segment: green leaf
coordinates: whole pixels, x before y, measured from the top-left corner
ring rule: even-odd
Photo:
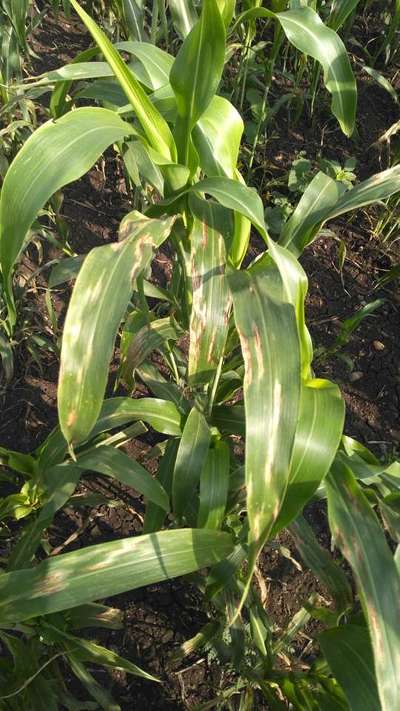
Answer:
[[[117,50],[91,17],[82,9],[76,0],[70,0],[74,8],[86,26],[111,68],[127,97],[144,131],[151,146],[168,159],[176,161],[176,147],[168,125],[156,109],[139,83],[124,62]]]
[[[214,564],[228,556],[234,550],[230,535],[205,529],[180,529],[128,538],[92,546],[45,560],[35,568],[0,574],[0,624],[16,623],[35,617],[59,611],[190,573]]]
[[[183,39],[189,34],[198,19],[193,0],[170,0],[169,4],[174,26]]]
[[[327,630],[319,635],[319,641],[323,652],[334,675],[344,689],[351,711],[377,710],[381,709],[374,670],[374,663],[370,637],[366,628],[352,624],[345,625]]]
[[[334,208],[340,197],[345,191],[345,187],[342,182],[334,180],[323,172],[318,172],[307,187],[289,220],[284,225],[279,241],[282,246],[290,246],[291,251],[297,255],[301,254],[304,249],[316,236],[329,211]]]
[[[101,446],[79,456],[77,460],[77,466],[82,469],[93,471],[116,479],[122,483],[132,488],[163,509],[167,512],[169,511],[169,499],[165,490],[158,480],[154,478],[135,460],[131,458],[121,450],[107,446]]]
[[[333,29],[324,25],[317,13],[309,7],[302,7],[284,12],[274,13],[264,8],[254,8],[242,14],[235,24],[257,17],[270,17],[279,21],[289,41],[299,50],[312,57],[322,65],[324,73],[324,84],[332,96],[331,110],[338,120],[342,130],[347,136],[351,136],[354,130],[356,109],[357,95],[356,83],[345,47],[342,41]]]
[[[340,462],[336,461],[326,479],[326,486],[328,498],[328,511],[330,527],[336,543],[351,566],[355,575],[358,589],[368,623],[374,655],[377,682],[382,711],[392,711],[400,706],[400,688],[398,674],[400,666],[400,631],[398,622],[400,618],[400,578],[391,552],[377,518],[350,470]]]
[[[299,342],[294,307],[286,301],[279,278],[275,271],[266,270],[256,275],[244,272],[235,272],[229,278],[233,299],[235,321],[240,338],[245,367],[244,394],[246,417],[246,459],[247,510],[249,522],[249,542],[259,547],[265,542],[279,514],[289,478],[291,456],[294,443],[300,400],[300,361]]]
[[[320,546],[311,528],[302,516],[298,516],[290,525],[289,530],[293,537],[298,551],[306,564],[325,586],[334,599],[337,613],[342,613],[351,608],[353,603],[351,587],[344,572],[335,562],[329,552]]]
[[[182,435],[177,454],[173,477],[172,496],[174,513],[180,518],[191,518],[191,510],[196,499],[196,491],[209,447],[211,433],[203,414],[194,406],[187,419]]]
[[[104,647],[91,641],[79,638],[57,628],[53,624],[46,623],[46,628],[53,639],[59,643],[70,652],[73,652],[74,657],[83,662],[102,665],[123,671],[130,674],[156,682],[159,680],[153,676],[146,672],[135,664]]]
[[[396,166],[385,171],[378,173],[347,191],[343,190],[343,184],[330,178],[322,173],[318,173],[307,188],[293,214],[287,223],[280,238],[280,243],[288,248],[297,255],[301,254],[303,250],[316,236],[323,223],[349,211],[358,209],[372,203],[383,200],[400,191],[400,166]]]
[[[148,42],[123,41],[115,44],[115,46],[119,51],[123,51],[133,55],[139,60],[142,66],[142,70],[141,74],[145,73],[146,77],[146,86],[154,91],[169,83],[169,76],[174,60],[173,56],[156,46]],[[139,80],[143,82],[143,77],[139,74]]]
[[[297,427],[288,485],[284,500],[279,517],[274,527],[274,535],[287,526],[303,509],[306,504],[311,498],[328,472],[339,446],[343,429],[344,417],[344,404],[338,387],[326,380],[315,379],[302,384],[299,420]]]
[[[157,472],[157,478],[169,496],[172,494],[172,484],[175,462],[178,449],[178,440],[168,440],[165,452],[159,464]],[[151,533],[161,529],[165,519],[165,510],[150,501],[147,504],[143,528],[143,533]]]
[[[229,446],[224,442],[220,440],[215,443],[214,447],[210,449],[201,474],[200,483],[200,503],[198,517],[198,528],[220,529],[223,523],[227,501],[229,484],[229,469],[230,461]]]
[[[54,466],[47,474],[47,479],[49,482],[47,493],[47,499],[36,518],[26,526],[20,538],[11,552],[8,562],[7,570],[10,571],[29,566],[36,551],[40,544],[44,531],[49,527],[53,520],[55,513],[62,508],[72,495],[79,481],[81,471],[77,466],[67,463],[68,464]]]
[[[371,67],[365,65],[361,68],[372,77],[377,84],[387,91],[395,102],[397,105],[399,102],[399,98],[397,93],[395,89],[388,79],[375,69]]]
[[[127,307],[132,291],[132,283],[149,263],[153,253],[153,248],[157,247],[167,238],[175,218],[168,218],[164,220],[152,220],[137,213],[130,213],[121,224],[121,237],[127,236],[120,242],[95,248],[87,256],[80,270],[70,302],[64,327],[58,393],[58,410],[61,429],[68,443],[76,445],[87,439],[99,416],[106,386],[109,366],[119,325]]]
[[[191,281],[192,295],[192,303],[189,334],[190,340],[189,345],[188,376],[190,384],[210,383],[213,378],[223,356],[228,329],[228,325],[231,302],[228,286],[225,275],[226,256],[224,239],[218,228],[215,212],[212,203],[196,199],[195,203],[190,203],[191,208],[195,207],[196,215],[189,237],[191,248],[187,271]]]
[[[154,320],[142,327],[137,332],[124,330],[121,342],[121,350],[122,354],[121,363],[121,376],[124,381],[132,386],[132,378],[135,371],[154,350],[162,348],[166,341],[170,340],[177,341],[180,332],[171,321],[170,317]]]
[[[123,397],[106,399],[102,405],[98,419],[91,433],[92,438],[111,429],[123,426],[135,420],[143,420],[159,433],[175,436],[181,436],[181,415],[174,403],[163,399],[149,398],[134,399]],[[45,472],[50,467],[63,461],[67,450],[67,444],[58,425],[47,438],[37,451],[40,469]]]
[[[178,115],[175,133],[178,149],[179,161],[185,165],[189,165],[189,155],[190,137],[192,129],[207,108],[216,92],[221,78],[225,57],[225,29],[216,0],[203,0],[200,18],[186,38],[177,55],[170,73],[170,83],[175,93]]]
[[[212,177],[198,182],[192,187],[192,191],[196,192],[209,194],[225,207],[235,211],[248,218],[261,234],[265,237],[264,211],[262,201],[255,189],[247,186],[236,180],[232,180],[224,177]]]
[[[114,112],[100,108],[81,108],[55,121],[46,122],[30,136],[18,153],[7,172],[2,189],[0,203],[0,254],[3,279],[10,312],[10,322],[15,323],[16,316],[13,301],[11,282],[12,269],[22,249],[28,232],[39,211],[56,191],[85,174],[109,145],[124,138],[132,132],[130,125],[120,119]]]
[[[234,179],[243,129],[243,121],[240,115],[233,105],[225,98],[215,95],[194,128],[192,134],[194,145],[199,155],[200,166],[208,177],[221,176]],[[223,124],[224,130],[220,131]]]

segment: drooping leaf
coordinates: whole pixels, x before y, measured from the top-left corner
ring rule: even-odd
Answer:
[[[16,315],[14,310],[11,283],[12,269],[21,251],[29,229],[39,211],[56,191],[65,185],[79,178],[88,171],[107,147],[114,142],[121,140],[132,132],[130,125],[120,119],[114,112],[99,108],[81,108],[55,121],[46,122],[30,136],[16,156],[7,173],[2,189],[0,203],[0,245],[1,267],[10,313],[10,321],[15,322]]]
[[[254,8],[243,13],[238,19],[236,25],[247,19],[253,19],[257,17],[269,17],[279,21],[289,41],[300,51],[314,58],[322,65],[324,72],[324,84],[332,96],[331,110],[336,117],[343,132],[350,137],[354,131],[357,96],[356,83],[345,47],[341,39],[333,29],[324,25],[318,14],[310,7],[300,7],[288,11],[275,13],[265,8]]]
[[[58,410],[61,429],[68,443],[78,444],[88,437],[99,416],[106,386],[109,365],[119,324],[126,310],[132,291],[132,283],[149,263],[153,253],[153,248],[158,247],[167,238],[175,218],[152,220],[137,213],[130,213],[121,225],[121,235],[126,237],[120,242],[95,248],[87,256],[79,273],[70,302],[64,327],[58,393]]]
[[[251,221],[254,226],[259,230],[262,235],[265,235],[264,211],[261,199],[254,188],[250,188],[237,180],[234,180],[223,177],[214,177],[205,179],[196,183],[192,188],[193,192],[209,194],[225,207],[241,214]]]
[[[215,95],[194,128],[192,136],[195,147],[198,153],[201,167],[208,177],[220,175],[233,179],[235,175],[240,143],[243,131],[243,122],[241,116],[232,104],[225,98]],[[222,132],[221,128],[222,124],[224,128]]]
[[[392,554],[376,516],[349,468],[336,460],[326,480],[330,527],[336,543],[351,566],[355,576],[359,593],[367,620],[372,644],[378,690],[382,711],[390,711],[400,705],[400,688],[398,674],[400,663],[400,631],[398,623],[400,616],[400,577]]]
[[[82,469],[96,472],[115,479],[132,488],[163,509],[167,512],[169,511],[169,499],[165,490],[158,479],[152,477],[150,473],[141,465],[122,451],[113,447],[105,446],[101,446],[81,455],[77,459],[77,466]]]
[[[326,380],[314,379],[304,384],[301,391],[300,412],[296,433],[288,486],[279,516],[274,528],[275,534],[291,522],[303,508],[313,495],[329,470],[338,448],[343,429],[344,415],[344,405],[338,387]]]
[[[187,574],[216,563],[229,555],[234,550],[230,534],[204,529],[179,529],[134,537],[92,546],[45,560],[33,569],[21,570],[0,575],[0,624],[21,622],[28,619],[73,607],[178,576]]]
[[[288,247],[295,255],[300,255],[304,249],[316,236],[323,223],[349,211],[358,209],[372,203],[383,200],[400,191],[400,166],[395,166],[385,171],[376,174],[345,192],[342,183],[335,181],[322,173],[318,173],[307,188],[293,214],[286,224],[280,238],[280,243]]]

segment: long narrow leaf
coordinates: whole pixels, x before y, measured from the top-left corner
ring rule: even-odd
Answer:
[[[122,235],[128,234],[121,242],[96,248],[89,253],[79,273],[68,309],[63,335],[58,393],[58,409],[61,429],[68,443],[77,444],[88,437],[99,416],[106,386],[109,365],[119,324],[126,310],[132,291],[132,283],[149,263],[155,247],[160,245],[169,234],[174,218],[155,220],[145,218],[138,213],[131,213],[122,224]]]
[[[203,529],[181,529],[128,538],[88,547],[44,561],[35,568],[0,574],[0,624],[14,623],[66,609],[189,573],[216,563],[229,555],[234,548],[229,534]]]
[[[131,126],[120,119],[114,112],[99,108],[81,108],[55,121],[47,122],[31,135],[13,161],[6,175],[1,193],[0,206],[0,251],[2,275],[11,314],[11,320],[15,321],[11,283],[12,268],[22,249],[27,233],[39,211],[56,191],[65,185],[79,178],[88,171],[108,146],[133,132]]]
[[[369,627],[374,655],[375,666],[379,695],[382,711],[392,711],[400,706],[400,682],[398,672],[400,665],[400,577],[383,531],[371,507],[351,472],[345,465],[336,461],[326,481],[329,520],[334,539],[353,569]]]

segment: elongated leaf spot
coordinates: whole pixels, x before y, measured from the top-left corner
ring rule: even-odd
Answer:
[[[73,427],[77,419],[77,412],[75,411],[71,411],[68,416],[67,423],[68,427]]]
[[[58,571],[47,576],[43,579],[35,584],[32,589],[31,594],[33,598],[39,596],[45,595],[45,596],[54,594],[63,590],[66,586],[66,579],[65,574],[60,571]]]

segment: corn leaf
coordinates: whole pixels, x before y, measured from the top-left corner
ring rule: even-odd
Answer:
[[[178,113],[178,119],[175,130],[179,159],[182,164],[188,165],[189,159],[190,136],[193,127],[207,108],[216,92],[221,78],[225,56],[225,30],[216,0],[203,0],[200,18],[186,38],[177,55],[170,73],[170,83],[175,94]]]
[[[367,620],[374,654],[374,661],[379,695],[382,711],[392,711],[400,706],[400,683],[398,673],[400,666],[400,631],[398,622],[400,618],[400,577],[383,531],[376,516],[349,468],[336,460],[326,480],[330,528],[336,543],[351,566],[355,576],[359,593]]]
[[[173,475],[178,448],[179,440],[168,440],[165,452],[159,463],[157,474],[157,478],[167,493],[169,497],[171,496]],[[143,533],[151,533],[162,529],[166,514],[163,508],[149,501],[146,507],[146,510],[143,527]]]
[[[248,218],[262,235],[265,236],[264,210],[261,199],[255,189],[247,186],[236,180],[229,179],[224,177],[211,177],[198,182],[193,186],[192,191],[199,193],[205,193],[210,195],[227,208],[235,211]]]
[[[156,109],[141,86],[127,66],[114,46],[90,16],[80,6],[76,0],[71,0],[72,5],[86,26],[111,68],[127,97],[144,131],[151,146],[168,159],[176,161],[176,150],[173,138],[167,123]]]
[[[211,433],[204,416],[199,410],[193,407],[187,419],[182,435],[177,454],[173,476],[172,495],[174,513],[180,518],[193,519],[192,513],[196,503],[196,488],[199,483],[201,474],[208,451]]]
[[[54,466],[48,473],[47,479],[49,483],[47,494],[47,499],[36,518],[25,528],[20,538],[11,553],[8,562],[7,570],[10,571],[29,566],[34,555],[40,544],[44,531],[48,528],[52,521],[56,512],[63,507],[74,492],[79,480],[81,472],[77,466],[67,463],[67,464]]]
[[[305,505],[311,498],[329,470],[339,446],[343,429],[344,417],[344,404],[338,387],[326,380],[315,379],[303,384],[301,392],[300,411],[299,421],[297,426],[288,486],[279,517],[274,527],[274,535],[287,526],[302,510]]]
[[[342,41],[333,29],[324,25],[318,14],[309,7],[301,7],[290,11],[275,13],[264,8],[255,8],[247,11],[238,18],[236,24],[257,17],[270,17],[279,21],[289,41],[299,50],[317,60],[323,66],[325,86],[332,96],[331,110],[336,117],[343,132],[350,137],[354,131],[357,97],[356,83],[345,47]]]
[[[324,655],[333,673],[345,692],[351,711],[377,710],[381,708],[374,669],[373,655],[370,638],[367,629],[358,625],[346,624],[340,627],[328,629],[319,635],[319,641]]]
[[[134,399],[123,397],[106,399],[102,405],[98,419],[91,433],[92,438],[99,434],[114,428],[120,427],[136,420],[144,420],[155,430],[163,434],[181,436],[181,415],[177,408],[171,401],[155,398],[148,398]],[[50,467],[62,462],[67,452],[67,444],[59,426],[57,426],[38,449],[37,454],[41,471],[47,471]]]
[[[170,0],[169,5],[174,26],[183,39],[189,34],[198,19],[193,0]]]
[[[298,256],[303,250],[316,236],[323,223],[349,211],[358,209],[372,203],[383,200],[400,191],[400,166],[396,166],[372,176],[346,192],[341,184],[322,173],[317,174],[307,188],[293,214],[285,226],[280,239],[281,244],[287,247]]]
[[[194,218],[190,239],[191,248],[188,267],[188,271],[192,289],[192,306],[190,315],[188,374],[190,384],[210,383],[223,356],[227,333],[231,300],[225,274],[226,255],[224,239],[218,228],[215,211],[212,204],[205,201],[196,200],[195,206],[198,217]]]
[[[189,573],[214,564],[228,556],[234,550],[230,534],[203,529],[179,529],[128,538],[92,546],[45,560],[33,569],[27,569],[0,574],[0,624],[14,623],[66,609]]]
[[[159,246],[169,234],[174,218],[162,220],[151,220],[132,212],[121,225],[121,236],[128,235],[120,242],[95,248],[86,257],[78,276],[68,309],[63,335],[58,393],[58,407],[60,427],[68,443],[76,445],[87,438],[95,425],[101,410],[108,374],[108,369],[118,328],[127,307],[132,291],[132,283],[149,263],[155,247]]]
[[[192,134],[194,145],[199,155],[201,169],[210,177],[219,175],[234,179],[243,129],[243,122],[241,116],[232,104],[225,98],[218,96],[214,96],[209,105],[195,126]],[[221,125],[225,128],[222,132]]]
[[[122,41],[114,45],[117,49],[133,55],[140,62],[142,69],[137,75],[140,81],[153,90],[157,90],[169,82],[169,76],[174,60],[173,56],[156,46],[148,42]]]
[[[101,446],[81,455],[77,459],[77,464],[79,468],[96,472],[115,479],[132,488],[163,509],[167,512],[169,511],[169,499],[165,490],[158,480],[152,477],[147,470],[136,461],[120,450],[109,446]]]
[[[330,16],[328,22],[329,27],[336,31],[341,28],[347,19],[357,6],[360,0],[334,0],[332,4]]]
[[[289,529],[294,539],[297,549],[305,563],[325,586],[332,596],[335,603],[337,613],[341,614],[352,607],[353,601],[351,587],[344,572],[336,563],[329,552],[320,546],[312,529],[302,516],[298,516],[291,524]]]
[[[201,474],[200,485],[200,503],[198,515],[198,527],[203,528],[220,529],[223,523],[227,501],[229,484],[229,469],[230,461],[229,448],[226,442],[220,440],[215,443],[214,447],[210,449]]]
[[[132,133],[132,128],[112,111],[99,108],[81,108],[55,121],[46,122],[30,136],[18,153],[7,172],[2,189],[0,203],[0,253],[2,274],[10,311],[11,320],[15,322],[16,315],[14,310],[11,283],[12,268],[22,249],[28,232],[39,211],[56,191],[65,185],[79,178],[88,171],[108,146]]]
[[[249,522],[249,542],[259,547],[266,541],[279,514],[288,482],[300,401],[300,349],[294,307],[286,301],[281,286],[274,278],[274,274],[267,270],[255,276],[245,272],[235,272],[229,278],[233,299],[235,321],[240,338],[245,367],[244,394],[246,417],[246,468],[247,510]]]

